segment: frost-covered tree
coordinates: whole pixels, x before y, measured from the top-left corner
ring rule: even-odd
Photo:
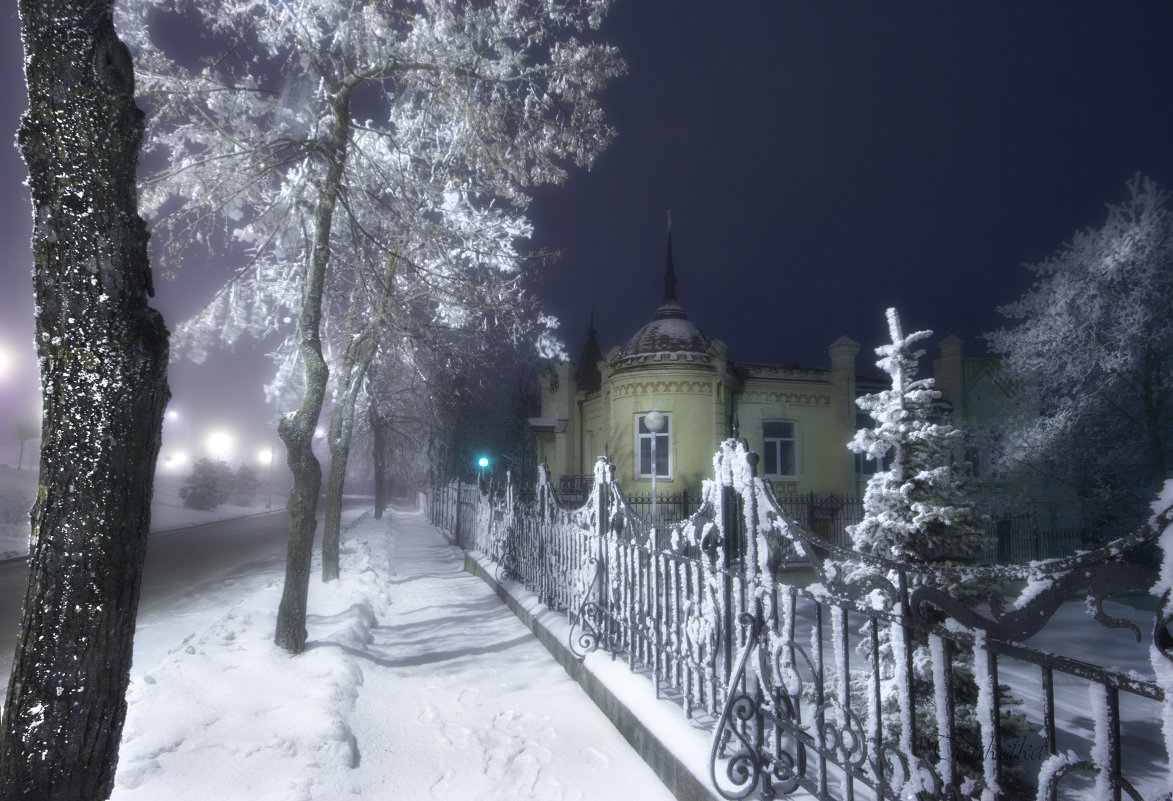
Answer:
[[[27,587],[0,735],[0,799],[105,799],[111,793],[124,718],[135,622],[149,523],[153,478],[167,396],[168,335],[160,315],[147,304],[152,290],[145,228],[137,212],[135,181],[143,116],[134,103],[135,79],[130,55],[115,34],[111,0],[19,0],[28,104],[17,139],[28,169],[34,213],[33,250],[36,332],[43,404],[39,491],[32,513]]]
[[[1124,202],[1108,206],[1107,217],[1101,227],[1080,231],[1047,260],[1027,266],[1037,280],[1019,300],[999,310],[1015,324],[985,335],[992,349],[1003,355],[1003,369],[1021,391],[1026,412],[1012,430],[1000,437],[1008,467],[1027,470],[1074,487],[1085,501],[1090,522],[1106,522],[1098,512],[1133,510],[1118,521],[1124,529],[1144,519],[1149,501],[1173,466],[1173,280],[1173,218],[1168,207],[1170,197],[1151,180],[1136,175],[1127,185],[1129,196]]]
[[[985,600],[994,586],[987,581],[934,572],[935,567],[959,567],[975,562],[985,545],[984,528],[969,499],[955,460],[962,434],[933,407],[940,395],[931,379],[915,378],[923,351],[914,349],[915,344],[931,335],[930,330],[904,334],[896,309],[888,308],[886,315],[891,342],[877,348],[877,366],[890,376],[892,388],[857,398],[857,405],[871,416],[876,426],[859,430],[847,447],[886,466],[869,478],[863,502],[864,516],[860,523],[847,529],[856,551],[909,564],[905,577],[909,589],[930,585],[968,603]],[[923,755],[943,752],[933,685],[930,648],[925,638],[899,627],[883,627],[878,634],[879,651],[873,656],[868,635],[859,646],[865,658],[880,662],[881,719],[888,722],[885,735],[906,750],[912,747],[907,720],[914,714],[919,750]],[[953,673],[948,677],[953,695],[957,742],[951,744],[962,774],[976,774],[980,769],[982,752],[976,709],[978,699],[970,651],[953,654]],[[1026,719],[1012,710],[1018,703],[1004,687],[1001,695],[1003,732],[1008,738],[1025,733]],[[903,695],[906,648],[911,650],[912,673],[906,680],[912,685],[915,709],[902,708],[909,701]],[[855,683],[862,698],[874,697],[870,676]],[[895,587],[900,581],[894,570],[883,575]],[[877,570],[867,564],[858,568],[857,577]]]
[[[913,349],[914,344],[932,334],[929,330],[903,334],[896,308],[885,312],[892,342],[877,348],[878,366],[891,377],[891,389],[857,398],[857,405],[874,419],[876,426],[859,430],[847,447],[887,467],[868,479],[863,502],[864,519],[848,529],[855,550],[899,561],[928,564],[970,562],[980,556],[983,545],[983,526],[965,492],[954,459],[962,434],[933,408],[940,395],[930,379],[915,379],[922,351]]]
[[[367,265],[381,271],[388,259],[408,264],[438,286],[469,270],[514,269],[514,241],[530,232],[523,214],[531,186],[563,180],[568,165],[588,165],[612,137],[596,99],[607,80],[623,70],[615,49],[579,38],[599,26],[611,0],[506,0],[490,4],[426,0],[406,5],[325,0],[239,0],[193,4],[178,0],[127,0],[122,24],[146,69],[153,116],[151,142],[169,161],[169,170],[145,186],[144,199],[154,213],[166,212],[173,197],[183,198],[177,212],[159,217],[158,238],[179,250],[194,240],[234,240],[249,252],[247,271],[190,329],[197,336],[213,330],[230,339],[247,330],[280,329],[287,319],[296,325],[297,359],[305,384],[299,407],[279,423],[294,481],[289,503],[291,536],[275,641],[291,652],[303,650],[309,565],[322,472],[310,445],[327,392],[328,372],[322,344],[328,273]],[[208,31],[217,50],[199,68],[176,65],[152,38],[161,15],[179,14]],[[355,231],[385,258],[344,265],[331,255]]]
[[[446,353],[448,371],[465,377],[471,372],[470,360],[475,361],[477,369],[511,373],[513,364],[531,362],[521,352],[549,348],[554,319],[540,313],[533,297],[521,290],[518,271],[472,269],[449,273],[443,281],[428,271],[420,271],[412,261],[364,251],[362,237],[355,236],[346,255],[352,265],[362,258],[383,260],[383,271],[353,270],[347,302],[328,305],[346,320],[341,327],[326,319],[327,360],[331,365],[333,391],[327,442],[331,457],[326,483],[322,560],[322,580],[329,581],[339,576],[339,544],[343,491],[348,469],[358,404],[368,370],[379,358],[384,375],[391,371],[411,373],[420,371],[419,352]],[[482,400],[497,393],[482,390]],[[486,408],[480,418],[494,414]]]

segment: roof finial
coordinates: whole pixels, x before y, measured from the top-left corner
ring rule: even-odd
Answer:
[[[668,211],[668,222],[666,264],[664,278],[664,295],[660,306],[654,315],[655,319],[676,318],[683,319],[687,317],[676,296],[676,288],[677,280],[674,269],[671,224],[671,212]]]
[[[662,305],[672,304],[675,305],[678,303],[675,290],[677,282],[674,269],[671,228],[671,213],[669,210],[668,217],[667,247],[666,266],[664,284],[665,289]]]

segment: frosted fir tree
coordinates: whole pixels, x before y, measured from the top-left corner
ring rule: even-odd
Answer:
[[[932,379],[915,379],[922,351],[914,349],[915,344],[931,335],[931,330],[904,334],[897,311],[890,307],[886,313],[891,343],[876,348],[878,366],[891,377],[891,389],[857,398],[857,405],[873,417],[875,428],[859,430],[847,447],[885,466],[868,481],[864,499],[864,519],[847,530],[857,551],[911,565],[905,575],[909,589],[931,585],[969,603],[984,600],[993,587],[987,580],[961,579],[934,571],[933,567],[957,567],[975,562],[985,543],[981,521],[967,497],[955,457],[961,435],[933,406],[940,397]],[[876,658],[880,664],[880,715],[870,715],[873,733],[885,721],[884,737],[897,743],[902,751],[910,754],[913,745],[908,724],[914,714],[918,754],[953,754],[962,777],[979,774],[982,762],[982,747],[977,717],[978,689],[973,676],[971,651],[954,652],[950,680],[955,712],[955,741],[942,742],[946,728],[933,683],[933,658],[927,638],[896,625],[881,627]],[[1019,703],[1002,687],[1003,734],[1011,738],[1025,732],[1026,719],[1009,709]],[[866,700],[876,697],[871,672],[853,680],[853,693]],[[865,636],[859,648],[866,660],[872,659],[870,638]],[[904,676],[906,652],[912,648],[912,676]],[[937,764],[945,781],[960,778],[948,776],[947,757]],[[856,576],[877,570],[864,564],[857,568]],[[884,576],[896,585],[895,570]]]
[[[857,431],[848,448],[885,466],[868,481],[863,502],[864,516],[860,523],[848,529],[854,549],[880,557],[919,564],[970,563],[979,558],[984,543],[982,523],[966,495],[954,457],[962,435],[955,426],[941,419],[933,404],[941,397],[932,379],[915,379],[919,360],[925,353],[912,347],[932,334],[931,330],[904,334],[895,308],[886,311],[891,343],[876,348],[878,366],[892,378],[891,389],[857,398],[857,405],[874,419],[876,427]]]

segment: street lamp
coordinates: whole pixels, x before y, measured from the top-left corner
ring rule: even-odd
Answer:
[[[663,430],[666,419],[664,415],[655,410],[644,415],[644,425],[651,434],[651,459],[652,481],[652,510],[651,514],[653,530],[657,525],[657,478],[658,470],[657,445],[658,433]]]
[[[258,462],[263,466],[268,467],[268,492],[266,502],[266,509],[271,508],[272,496],[273,467],[274,463],[274,448],[264,448],[258,454]]]
[[[480,469],[480,483],[483,489],[484,481],[484,470],[489,466],[490,462],[488,458],[484,456],[480,456],[477,463]]]
[[[212,458],[226,461],[230,455],[233,444],[233,436],[226,431],[222,430],[217,430],[210,434],[206,442],[207,449]]]

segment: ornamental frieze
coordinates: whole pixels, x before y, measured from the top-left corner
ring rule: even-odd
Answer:
[[[651,381],[619,384],[613,387],[613,395],[620,397],[638,395],[661,394],[672,393],[708,395],[712,393],[713,385],[711,381],[697,381],[670,380],[666,381]]]
[[[774,404],[829,406],[831,402],[830,396],[811,393],[783,392],[750,391],[741,393],[736,397],[738,402],[745,403]]]

